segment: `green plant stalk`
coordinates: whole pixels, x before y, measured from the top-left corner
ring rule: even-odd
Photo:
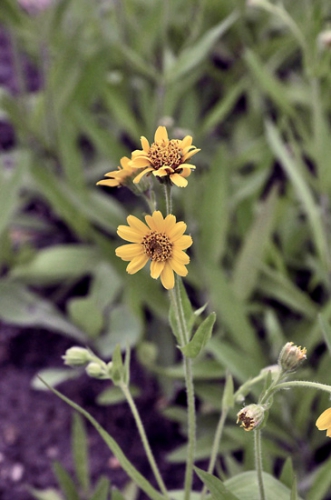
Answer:
[[[196,441],[196,424],[195,401],[192,366],[192,359],[185,357],[183,357],[185,379],[187,395],[188,425],[188,439],[187,458],[185,474],[184,489],[184,500],[189,500],[192,488],[193,472],[194,460]],[[178,327],[180,334],[180,341],[182,347],[189,342],[189,335],[184,315],[182,303],[180,295],[179,280],[177,278],[174,290],[170,290],[170,297],[173,306]]]
[[[170,185],[167,180],[166,183],[164,185],[164,189],[166,208],[166,214],[168,215],[172,213],[172,204],[171,189],[171,185]],[[171,182],[170,180],[169,182]]]
[[[295,387],[302,387],[320,390],[331,393],[331,386],[326,384],[319,383],[317,382],[303,381],[297,380],[299,381],[292,381],[280,383],[274,388],[274,392],[283,389],[287,389]]]
[[[208,473],[212,474],[214,469],[221,440],[223,432],[224,426],[228,413],[228,409],[222,409],[219,421],[216,430],[213,443],[209,464],[208,469]],[[207,488],[204,484],[201,494],[201,500],[204,500],[205,496],[207,492]]]
[[[127,385],[123,381],[119,385],[129,405],[137,426],[143,446],[158,485],[161,491],[168,500],[170,500],[168,492],[163,480],[151,449],[144,427],[137,408],[129,389]]]
[[[261,438],[261,431],[260,429],[256,429],[255,431],[254,429],[254,442],[255,462],[255,466],[257,474],[258,485],[259,491],[259,500],[266,500],[263,481],[262,470],[262,461]]]

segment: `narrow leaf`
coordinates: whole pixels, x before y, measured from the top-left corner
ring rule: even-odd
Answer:
[[[322,314],[318,314],[318,323],[323,335],[324,339],[329,351],[329,352],[331,356],[331,328],[329,323],[327,322]]]
[[[59,484],[59,485],[65,496],[66,500],[80,500],[79,495],[74,482],[69,474],[59,462],[53,462],[53,470]]]
[[[183,354],[188,357],[193,358],[197,357],[202,350],[205,346],[210,338],[212,334],[212,330],[216,319],[216,313],[211,313],[200,325],[196,331],[191,341],[183,347],[179,347]]]
[[[75,413],[73,416],[72,433],[72,451],[75,468],[76,476],[84,492],[86,493],[89,491],[90,483],[89,475],[88,452],[87,437],[86,432],[82,418],[80,415]]]
[[[201,480],[207,487],[212,495],[212,500],[240,500],[229,491],[227,489],[224,485],[221,480],[211,474],[200,469],[196,467],[193,468]]]

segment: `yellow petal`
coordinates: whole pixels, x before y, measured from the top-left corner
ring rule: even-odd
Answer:
[[[153,170],[152,168],[147,168],[145,169],[141,172],[133,179],[133,183],[138,184],[141,179],[144,176],[149,172]]]
[[[181,145],[182,149],[188,148],[189,149],[192,144],[192,140],[193,140],[192,136],[187,136],[181,141]]]
[[[127,217],[127,221],[129,225],[129,226],[137,231],[142,233],[142,237],[143,236],[149,232],[149,228],[139,219],[136,217],[132,215],[130,215]]]
[[[174,215],[170,214],[168,214],[165,219],[164,229],[170,239],[172,239],[171,236],[172,232],[171,234],[172,229],[176,226],[176,218]]]
[[[193,149],[193,150],[186,152],[183,156],[182,161],[183,163],[187,161],[186,160],[190,158],[194,155],[200,151],[200,149]]]
[[[131,243],[133,244],[128,244],[120,246],[121,247],[116,248],[115,252],[116,256],[120,257],[122,260],[126,261],[130,261],[134,259],[136,257],[145,253],[144,252],[143,246],[137,243]]]
[[[117,234],[123,239],[132,243],[141,243],[143,236],[140,232],[130,227],[122,225],[120,225],[117,230]]]
[[[322,430],[331,429],[331,408],[329,408],[323,412],[319,417],[316,422],[316,425],[319,430]]]
[[[326,436],[331,438],[331,427],[329,428],[328,429],[326,435]]]
[[[192,237],[188,235],[183,235],[181,238],[176,241],[174,245],[176,249],[184,250],[190,247],[193,243]]]
[[[142,168],[150,166],[151,164],[150,160],[144,156],[139,156],[135,158],[133,158],[130,162],[130,167],[133,168]]]
[[[174,242],[180,238],[184,233],[187,227],[187,225],[182,221],[181,221],[177,223],[176,224],[172,229],[169,229],[168,235],[172,242]]]
[[[146,215],[145,218],[146,222],[150,228],[152,230],[160,232],[164,232],[164,221],[163,216],[160,211],[154,211],[152,215]]]
[[[129,158],[125,156],[120,159],[120,163],[123,169],[128,169],[128,165],[130,161],[130,159]]]
[[[172,256],[172,260],[175,260],[181,264],[186,265],[190,262],[190,258],[187,253],[183,252],[182,250],[174,249],[173,248]]]
[[[146,153],[148,153],[150,148],[149,141],[145,138],[147,137],[141,136],[141,138],[140,138],[143,150]]]
[[[154,138],[154,142],[164,141],[168,141],[168,134],[165,126],[159,126],[156,131],[155,134]]]
[[[186,187],[188,183],[188,181],[179,174],[175,173],[170,175],[170,179],[176,186],[181,187]]]
[[[118,179],[106,179],[108,180],[104,180],[98,181],[96,185],[102,185],[110,187],[115,187],[119,186],[120,182]]]
[[[165,263],[164,269],[163,270],[161,274],[161,282],[164,287],[169,290],[170,289],[174,288],[175,282],[174,274],[172,269],[169,263]]]
[[[169,172],[168,171],[163,168],[165,167],[163,167],[159,168],[160,169],[154,171],[153,174],[156,177],[164,177],[169,175]]]
[[[165,266],[165,262],[161,262],[153,261],[151,263],[150,270],[150,274],[153,279],[158,279]]]
[[[169,262],[170,265],[174,272],[175,271],[178,275],[182,276],[186,276],[188,273],[188,271],[184,265],[180,263],[176,260],[175,259],[171,259]]]
[[[144,254],[134,258],[127,267],[126,270],[129,274],[134,274],[140,270],[145,266],[149,259],[148,258],[145,254]]]

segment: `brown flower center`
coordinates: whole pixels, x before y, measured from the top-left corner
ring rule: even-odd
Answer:
[[[153,167],[157,170],[163,166],[168,166],[175,170],[182,164],[182,151],[179,146],[180,141],[174,139],[169,141],[164,141],[154,142],[151,146],[149,150],[148,155],[152,163]]]
[[[159,262],[164,262],[168,260],[172,255],[172,251],[173,245],[170,240],[168,236],[164,233],[160,233],[153,231],[143,237],[142,244],[144,248],[145,253],[151,260]]]

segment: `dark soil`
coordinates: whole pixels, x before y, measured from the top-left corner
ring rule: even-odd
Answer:
[[[28,487],[41,488],[56,487],[56,482],[52,469],[52,461],[57,460],[72,474],[73,470],[70,429],[72,417],[72,409],[51,393],[31,389],[31,380],[40,369],[62,365],[61,356],[71,344],[61,336],[46,331],[18,330],[3,324],[1,328],[0,362],[0,500],[32,500]],[[106,387],[107,382],[90,379],[84,373],[79,379],[60,384],[59,389],[67,396],[82,406],[98,420],[117,441],[130,459],[143,475],[153,481],[133,419],[125,403],[106,407],[102,407],[95,404],[96,395]],[[182,487],[183,470],[181,467],[174,467],[166,462],[165,454],[182,441],[175,425],[164,419],[157,410],[158,398],[159,394],[155,381],[133,361],[132,366],[132,381],[141,388],[141,395],[137,400],[137,404],[143,418],[147,433],[166,482],[171,488]],[[114,486],[121,487],[129,480],[96,431],[87,424],[90,456],[90,469],[94,484],[100,475],[108,477]],[[147,498],[141,493],[140,500]]]

